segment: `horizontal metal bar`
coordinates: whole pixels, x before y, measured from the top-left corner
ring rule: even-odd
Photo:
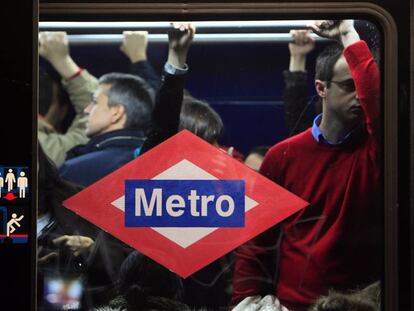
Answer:
[[[145,29],[160,28],[166,28],[170,27],[170,22],[165,21],[157,22],[135,22],[132,21],[128,22],[39,22],[39,28],[69,29],[84,28],[96,29],[99,28],[141,28]],[[312,21],[310,20],[286,20],[282,21],[278,20],[279,21],[197,21],[191,22],[198,28],[232,28],[237,27],[241,28],[274,27],[304,27]]]
[[[71,34],[116,34],[123,30],[145,30],[151,33],[166,33],[171,27],[170,22],[164,21],[160,22],[39,22],[39,31],[65,31]],[[311,20],[285,20],[283,21],[196,21],[192,22],[197,29],[197,33],[249,33],[253,32],[266,33],[286,33],[291,29],[305,29]]]
[[[221,33],[219,34],[196,34],[194,38],[194,43],[218,43],[251,42],[255,43],[260,42],[292,42],[292,37],[288,34],[282,34],[278,33],[274,34],[264,33],[233,33],[225,34]],[[68,37],[70,44],[78,45],[99,44],[121,44],[123,38],[123,34],[96,34],[92,35],[88,34],[86,35],[68,35]],[[148,34],[148,41],[154,43],[168,43],[168,36],[165,34]],[[317,41],[328,41],[313,34],[312,37]]]

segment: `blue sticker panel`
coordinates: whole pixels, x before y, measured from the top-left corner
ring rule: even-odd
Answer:
[[[28,174],[29,170],[28,167],[17,167],[9,166],[5,167],[0,165],[0,185],[2,180],[3,185],[0,189],[0,199],[7,199],[10,201],[18,198],[21,199],[28,198],[29,188],[30,183]],[[18,186],[26,184],[26,187],[24,187],[24,194],[22,188]]]
[[[245,220],[245,184],[243,180],[125,180],[125,227],[244,227]]]

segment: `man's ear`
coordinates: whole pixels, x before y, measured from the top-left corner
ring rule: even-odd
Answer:
[[[315,82],[314,81],[316,91],[319,96],[319,97],[324,98],[326,97],[326,82],[316,79]]]
[[[111,120],[112,123],[116,123],[123,119],[125,114],[125,107],[122,105],[118,104],[118,105],[111,106],[112,113]]]

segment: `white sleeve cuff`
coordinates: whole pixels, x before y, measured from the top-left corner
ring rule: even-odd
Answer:
[[[178,68],[169,63],[166,63],[164,67],[164,70],[169,74],[175,75],[179,75],[186,74],[188,71],[188,67],[186,63],[184,66],[184,68]]]

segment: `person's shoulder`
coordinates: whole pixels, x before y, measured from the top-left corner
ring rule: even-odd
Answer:
[[[65,161],[59,169],[61,175],[65,178],[73,182],[83,185],[88,185],[100,179],[123,165],[133,158],[132,152],[127,153],[119,152],[119,150],[103,149],[105,150],[95,150],[72,158]]]
[[[66,160],[62,165],[60,169],[63,170],[71,170],[75,169],[78,171],[85,169],[92,170],[99,170],[104,160],[111,158],[112,155],[105,150],[91,150],[89,151],[71,158]]]
[[[272,146],[268,152],[269,153],[275,153],[286,150],[286,148],[292,149],[301,148],[313,142],[312,140],[313,138],[310,127],[309,129],[306,130],[300,133],[290,137],[284,140],[279,142],[273,146]]]

